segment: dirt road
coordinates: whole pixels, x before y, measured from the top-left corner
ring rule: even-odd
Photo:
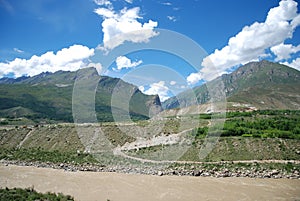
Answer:
[[[81,172],[68,172],[63,170],[59,170],[43,168],[15,166],[11,165],[8,166],[0,165],[0,187],[33,187],[38,191],[45,192],[49,191],[54,192],[62,192],[65,194],[69,194],[74,196],[76,200],[85,201],[107,201],[108,199],[112,201],[155,201],[159,200],[168,201],[177,201],[224,200],[292,200],[300,200],[300,180],[274,179],[227,178],[193,177],[165,176],[161,177],[157,176],[121,174],[117,173]]]

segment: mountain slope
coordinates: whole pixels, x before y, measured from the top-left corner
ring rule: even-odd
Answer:
[[[289,67],[281,64],[264,61],[258,62],[251,62],[239,68],[230,74],[223,75],[208,83],[209,84],[215,82],[222,81],[224,85],[224,90],[228,101],[241,103],[250,104],[260,109],[300,109],[300,72],[295,69]],[[174,97],[167,100],[163,103],[163,108],[170,109],[178,107],[180,101],[185,106],[193,105],[192,99],[190,95],[192,91],[185,91]],[[203,85],[194,88],[193,91],[197,98],[198,104],[201,104],[209,102],[211,98],[207,85]]]
[[[88,68],[73,72],[60,71],[53,73],[44,73],[31,77],[22,77],[17,79],[7,78],[0,79],[0,117],[7,117],[11,118],[22,117],[26,117],[33,120],[40,120],[44,119],[71,122],[73,121],[72,110],[72,99],[75,80],[99,80],[96,91],[95,98],[95,108],[98,121],[113,121],[113,118],[111,110],[111,98],[113,93],[122,97],[122,94],[128,94],[130,90],[133,94],[130,100],[129,109],[129,113],[133,119],[144,119],[149,118],[149,108],[155,108],[156,112],[161,111],[161,105],[158,96],[151,96],[143,94],[136,86],[125,82],[117,78],[113,78],[105,76],[100,77],[94,68]],[[121,105],[115,104],[114,107],[120,114],[124,114],[128,113]],[[119,91],[114,91],[117,85]]]

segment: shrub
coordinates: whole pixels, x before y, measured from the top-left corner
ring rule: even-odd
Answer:
[[[4,189],[0,188],[0,200],[11,201],[33,201],[38,200],[57,201],[74,201],[74,198],[68,195],[64,195],[60,193],[59,194],[51,193],[49,192],[44,194],[36,192],[33,188],[25,188],[27,189],[15,188],[11,189],[7,188]]]

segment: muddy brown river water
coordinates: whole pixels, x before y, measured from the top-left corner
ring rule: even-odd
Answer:
[[[300,200],[300,180],[278,179],[262,179],[240,178],[223,178],[176,176],[155,176],[131,174],[92,172],[70,172],[62,170],[44,168],[28,167],[10,165],[8,166],[0,165],[0,187],[34,187],[35,190],[42,192],[60,192],[71,195],[78,201],[114,201],[155,201],[159,200],[168,201],[191,201],[214,200],[230,201],[237,200],[265,200],[292,200],[290,201]]]

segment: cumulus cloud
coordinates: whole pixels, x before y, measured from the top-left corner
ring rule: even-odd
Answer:
[[[159,95],[161,101],[164,101],[168,99],[169,97],[168,93],[169,89],[165,84],[165,82],[163,81],[158,81],[160,82],[150,84],[150,85],[149,89],[145,90],[144,86],[140,86],[139,88],[144,94],[151,95]]]
[[[113,10],[105,8],[97,8],[94,12],[99,15],[105,18],[116,18],[117,16]]]
[[[289,66],[298,70],[299,72],[300,70],[300,58],[297,58],[295,59],[290,62],[282,62],[282,64]]]
[[[142,62],[142,60],[137,61],[133,62],[128,58],[125,56],[118,56],[116,60],[117,70],[120,70],[124,68],[132,68],[137,66],[141,64]]]
[[[23,75],[33,76],[47,71],[50,72],[54,72],[59,70],[74,71],[86,66],[86,60],[94,54],[94,49],[89,49],[88,47],[80,45],[73,45],[68,48],[64,48],[60,50],[55,53],[52,51],[47,52],[39,56],[34,55],[29,59],[23,59],[17,58],[14,60],[7,63],[0,63],[0,78],[10,73],[14,73],[15,77],[19,77]]]
[[[274,60],[278,61],[288,59],[291,57],[291,54],[296,53],[300,51],[300,45],[296,46],[294,46],[291,44],[285,44],[281,43],[281,44],[271,47],[270,50],[276,55],[276,59]]]
[[[202,62],[203,67],[198,74],[192,74],[188,77],[190,83],[194,83],[199,79],[203,79],[210,80],[220,75],[216,73],[216,69],[220,72],[224,72],[231,67],[243,64],[269,56],[266,52],[269,48],[276,46],[282,43],[287,39],[293,37],[293,32],[300,23],[300,17],[297,11],[297,2],[290,0],[283,0],[279,2],[279,6],[270,9],[266,18],[265,22],[260,23],[256,22],[249,26],[245,26],[238,34],[230,38],[227,45],[220,50],[216,49],[213,53],[206,57]]]
[[[204,78],[202,73],[191,73],[187,78],[187,80],[188,84],[195,84]]]
[[[158,35],[159,34],[153,30],[159,24],[155,21],[150,20],[144,23],[138,22],[143,18],[139,14],[140,8],[138,7],[133,8],[129,9],[125,8],[119,12],[115,12],[113,9],[100,7],[94,10],[95,13],[103,17],[102,27],[103,37],[103,49],[109,50],[114,48],[120,45],[126,41],[134,42],[135,43],[148,42],[151,37]]]

